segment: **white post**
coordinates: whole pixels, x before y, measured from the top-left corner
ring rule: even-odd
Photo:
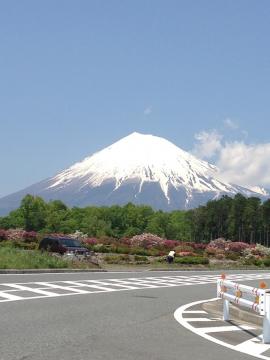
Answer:
[[[217,283],[217,296],[219,299],[220,295],[220,280],[218,280]]]
[[[225,299],[223,301],[223,319],[224,321],[228,321],[229,319],[229,301]]]
[[[270,293],[265,293],[265,305],[264,303],[265,309],[265,313],[263,321],[263,343],[268,344],[270,343]]]

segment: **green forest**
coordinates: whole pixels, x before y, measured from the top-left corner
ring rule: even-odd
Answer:
[[[78,230],[93,237],[110,237],[119,238],[128,237],[147,232],[172,240],[203,242],[207,243],[213,239],[221,237],[235,241],[242,241],[250,243],[260,243],[269,246],[270,218],[270,199],[264,202],[255,197],[246,198],[238,193],[234,198],[224,196],[217,200],[209,201],[206,205],[190,210],[181,210],[169,212],[155,211],[150,207],[145,205],[136,206],[131,203],[121,206],[100,207],[92,206],[81,208],[76,207],[70,208],[58,200],[46,202],[39,196],[26,195],[23,199],[19,208],[11,212],[8,216],[0,218],[0,228],[4,229],[17,228],[22,228],[28,231],[37,231],[43,233],[72,233]]]

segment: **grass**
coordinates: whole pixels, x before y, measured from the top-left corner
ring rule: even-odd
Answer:
[[[10,247],[0,247],[0,269],[35,269],[58,268],[66,268],[71,267],[71,263],[67,261],[58,258],[54,256],[51,256],[45,253],[42,253],[36,250],[32,251],[27,251]]]

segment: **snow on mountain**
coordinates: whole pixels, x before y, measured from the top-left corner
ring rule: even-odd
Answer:
[[[262,195],[265,196],[269,196],[269,191],[263,187],[255,186],[247,186],[248,189],[252,191]]]
[[[77,163],[53,177],[43,181],[19,192],[6,197],[0,200],[0,210],[4,208],[10,209],[19,206],[20,200],[25,194],[30,193],[42,196],[45,200],[59,199],[72,206],[124,204],[128,202],[139,204],[148,204],[157,209],[169,210],[176,209],[191,208],[202,204],[211,199],[217,198],[224,194],[233,195],[240,192],[246,196],[263,196],[262,190],[257,192],[243,187],[227,183],[218,178],[218,169],[207,162],[200,160],[163,138],[151,135],[140,134],[135,132],[108,147]]]
[[[183,185],[188,190],[196,190],[201,192],[208,191],[236,191],[233,186],[223,183],[211,177],[217,172],[216,167],[204,161],[199,160],[190,154],[184,151],[165,139],[156,136],[148,135],[143,135],[135,132],[101,151],[89,157],[65,170],[52,179],[52,183],[49,188],[66,186],[76,179],[81,180],[81,188],[89,186],[94,187],[99,186],[108,179],[115,179],[115,189],[119,188],[123,182],[129,179],[138,179],[140,183],[139,192],[142,188],[142,185],[146,182],[158,182],[166,198],[170,201],[168,194],[170,184],[176,189]]]

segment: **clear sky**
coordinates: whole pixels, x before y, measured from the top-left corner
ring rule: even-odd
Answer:
[[[270,166],[268,162],[270,155],[270,0],[206,0],[202,1],[160,0],[84,0],[62,0],[30,1],[2,0],[0,4],[0,161],[1,168],[0,185],[0,197],[50,176],[134,131],[162,136],[184,149],[190,151],[220,166],[228,180],[270,186]],[[241,159],[256,164],[243,179],[237,179],[237,173],[243,174]],[[236,162],[237,155],[242,157]]]

